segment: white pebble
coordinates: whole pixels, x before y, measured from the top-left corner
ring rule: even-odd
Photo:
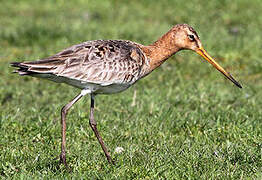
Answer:
[[[116,147],[115,149],[115,153],[119,153],[118,154],[123,152],[124,150],[124,148],[120,147]]]

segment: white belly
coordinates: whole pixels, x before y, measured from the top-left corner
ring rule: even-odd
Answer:
[[[123,91],[130,87],[132,85],[126,84],[115,84],[103,85],[91,83],[86,82],[82,82],[74,80],[72,80],[68,81],[63,83],[65,83],[73,86],[82,89],[90,90],[91,93],[100,94],[109,94],[118,93]]]
[[[48,79],[55,82],[60,83],[65,83],[72,86],[76,87],[80,89],[84,89],[88,90],[92,93],[99,94],[111,94],[121,92],[125,90],[131,86],[133,84],[104,84],[85,82],[73,79],[69,79],[61,76],[54,76],[50,74],[42,74],[40,75],[38,74],[34,76],[38,77]]]

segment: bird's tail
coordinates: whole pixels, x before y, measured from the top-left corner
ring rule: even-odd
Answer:
[[[19,62],[12,62],[9,64],[13,67],[19,68],[15,70],[14,69],[13,73],[19,73],[19,75],[29,75],[33,73],[30,71],[29,70],[29,66],[23,64]]]
[[[56,69],[56,65],[61,63],[61,61],[57,60],[37,60],[39,61],[23,62],[14,62],[10,63],[12,67],[14,67],[19,68],[12,72],[17,73],[20,75],[28,75],[45,74],[52,74],[55,69]]]

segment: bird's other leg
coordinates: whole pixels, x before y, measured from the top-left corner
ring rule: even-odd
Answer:
[[[66,149],[65,151],[66,143],[66,117],[67,113],[72,106],[82,97],[88,93],[90,92],[86,90],[82,90],[80,94],[78,95],[72,100],[61,109],[61,135],[62,133],[61,147],[60,162],[64,164],[67,168],[68,167],[66,161]]]
[[[106,146],[105,146],[101,136],[100,135],[96,127],[96,122],[94,118],[94,96],[95,95],[91,94],[91,99],[90,114],[90,119],[89,123],[91,127],[95,134],[95,135],[99,142],[101,146],[108,161],[110,163],[114,164],[114,163],[110,155],[109,154],[107,149]]]

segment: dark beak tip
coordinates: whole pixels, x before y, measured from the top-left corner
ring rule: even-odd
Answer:
[[[241,84],[237,83],[239,84],[236,84],[236,86],[242,89],[242,88]]]
[[[230,77],[229,80],[231,80],[237,87],[242,88],[241,84],[235,80],[231,74],[229,73],[228,73]]]

